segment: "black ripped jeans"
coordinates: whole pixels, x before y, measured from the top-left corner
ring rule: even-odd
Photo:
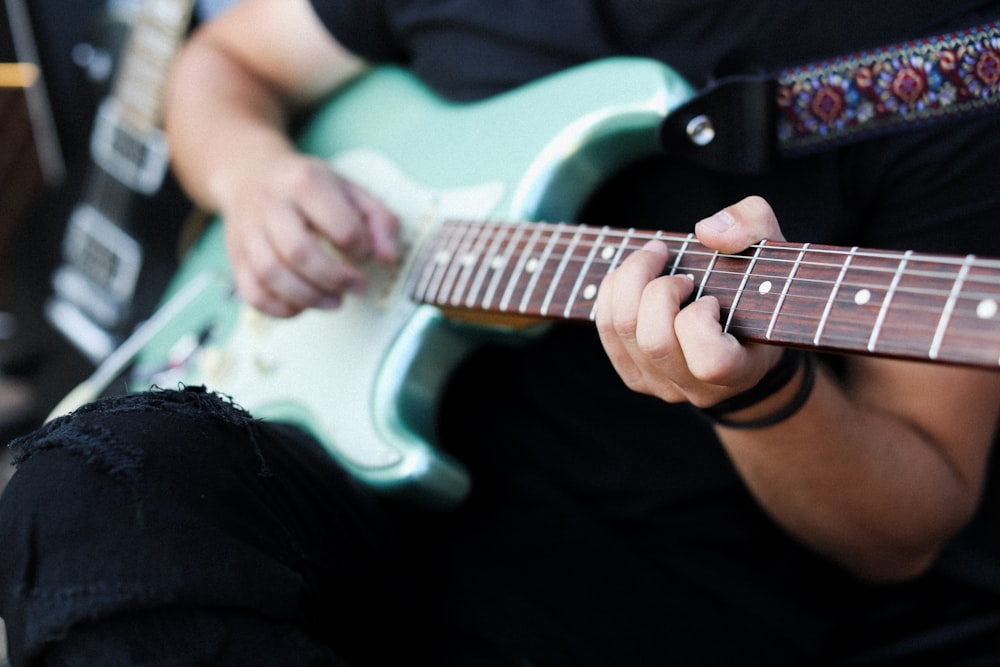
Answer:
[[[750,609],[779,597],[770,585],[759,600],[747,588],[714,586],[718,577],[685,576],[694,561],[680,548],[658,553],[651,567],[644,542],[637,549],[574,496],[564,497],[520,468],[510,472],[514,490],[492,488],[461,509],[442,515],[425,515],[388,504],[349,479],[312,438],[292,426],[258,421],[223,398],[193,388],[109,398],[84,407],[13,444],[18,470],[0,500],[0,615],[7,623],[12,666],[239,665],[530,665],[529,654],[541,665],[731,664],[873,666],[912,664],[915,654],[942,665],[986,665],[1000,658],[1000,601],[996,594],[935,577],[896,590],[864,589],[855,596],[806,595],[801,603],[851,631],[841,637],[796,618],[777,626]],[[505,443],[513,436],[500,421],[488,434]]]
[[[430,598],[418,589],[414,561],[394,517],[344,475],[314,441],[293,427],[256,421],[229,402],[195,388],[106,399],[51,423],[14,446],[18,470],[0,501],[0,591],[0,615],[7,620],[12,664],[119,665],[155,664],[156,656],[169,656],[170,664],[280,665],[287,664],[398,664],[396,651],[414,651],[428,635],[425,625],[434,621],[419,606]]]

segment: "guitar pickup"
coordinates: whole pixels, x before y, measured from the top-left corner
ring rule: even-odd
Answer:
[[[111,175],[132,190],[141,194],[152,195],[158,191],[166,174],[169,156],[165,134],[159,128],[152,128],[141,135],[126,124],[117,102],[110,98],[103,101],[98,110],[91,139],[91,152],[94,162]]]

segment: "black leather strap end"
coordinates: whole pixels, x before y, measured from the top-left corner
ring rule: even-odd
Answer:
[[[772,168],[778,157],[776,123],[776,83],[772,78],[757,76],[736,76],[720,80],[695,96],[668,115],[661,123],[658,132],[659,145],[670,155],[684,159],[714,171],[724,173],[762,173]]]

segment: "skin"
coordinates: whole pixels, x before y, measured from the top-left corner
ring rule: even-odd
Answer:
[[[245,0],[190,39],[173,69],[166,120],[176,174],[199,205],[222,214],[238,287],[247,302],[272,316],[288,317],[310,308],[336,308],[348,294],[365,290],[366,280],[360,265],[371,260],[392,263],[397,259],[398,222],[392,212],[356,185],[333,173],[325,162],[300,155],[286,135],[293,114],[314,103],[363,70],[365,65],[335,42],[318,22],[306,0]],[[1000,401],[1000,373],[852,356],[842,380],[820,370],[808,402],[792,417],[771,427],[748,430],[715,427],[719,438],[747,485],[769,514],[797,539],[869,581],[898,581],[918,576],[930,566],[947,540],[966,524],[977,506]],[[628,258],[604,282],[598,295],[597,326],[607,355],[627,387],[671,403],[686,402],[705,408],[751,387],[778,361],[780,349],[740,343],[720,328],[718,303],[710,296],[687,304],[693,284],[684,276],[660,277],[671,249],[654,241]],[[778,222],[766,201],[752,196],[696,224],[699,241],[721,252],[737,252],[762,239],[782,239]],[[786,404],[802,382],[801,371],[782,391],[732,417],[743,421],[766,415]],[[934,386],[933,398],[922,390]]]
[[[749,488],[774,518],[799,539],[869,580],[892,581],[916,577],[929,567],[949,537],[966,524],[977,506],[1000,398],[1000,377],[991,372],[851,356],[843,382],[821,369],[807,404],[791,418],[769,428],[738,430],[716,427],[718,436]],[[653,243],[631,256],[605,281],[598,297],[597,323],[607,354],[624,382],[633,390],[671,401],[709,406],[752,386],[775,364],[781,351],[764,346],[742,345],[721,330],[718,302],[709,297],[683,307],[693,288],[689,279],[679,276],[659,277],[669,253],[662,243]],[[717,251],[736,252],[761,239],[783,240],[776,218],[765,200],[752,196],[695,225],[699,240]],[[802,382],[802,370],[783,391],[731,417],[745,422],[771,413],[787,403]],[[936,387],[931,401],[923,388]]]

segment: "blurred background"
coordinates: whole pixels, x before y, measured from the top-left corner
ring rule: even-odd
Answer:
[[[176,265],[181,231],[193,216],[190,205],[166,169],[167,150],[159,129],[163,82],[171,59],[193,23],[217,2],[197,6],[190,0],[0,0],[0,438],[3,442],[40,424],[63,396],[87,376],[152,311]],[[0,489],[10,466],[0,453]]]
[[[163,85],[172,57],[194,24],[209,18],[235,0],[0,0],[0,446],[0,493],[13,470],[6,443],[40,425],[64,396],[92,373],[127,336],[152,313],[178,262],[182,238],[189,238],[205,218],[195,212],[167,170],[167,147],[160,129]],[[0,666],[5,665],[5,637],[0,619]]]

